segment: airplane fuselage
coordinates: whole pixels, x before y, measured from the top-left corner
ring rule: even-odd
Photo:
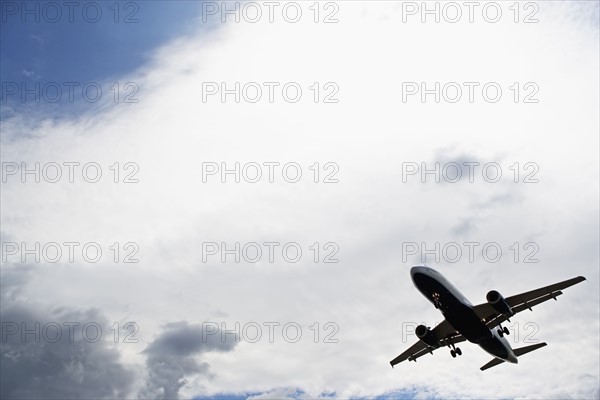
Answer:
[[[419,266],[411,268],[411,276],[415,286],[435,307],[439,309],[450,324],[469,341],[478,345],[484,350],[493,356],[507,362],[518,363],[517,358],[506,338],[498,334],[497,329],[490,329],[476,314],[471,303],[449,282],[439,272],[424,266]]]

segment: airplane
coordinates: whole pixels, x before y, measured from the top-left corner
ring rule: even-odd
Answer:
[[[505,298],[496,290],[489,291],[486,296],[487,302],[474,306],[445,278],[435,270],[424,265],[411,268],[410,272],[412,280],[417,289],[444,315],[445,320],[432,329],[423,325],[417,326],[415,333],[420,340],[389,363],[393,366],[405,360],[416,361],[420,357],[441,347],[451,348],[450,353],[453,358],[462,355],[462,350],[454,345],[467,340],[478,345],[495,358],[481,367],[482,371],[506,362],[517,364],[519,356],[546,346],[546,343],[540,343],[516,349],[512,349],[508,341],[504,336],[509,334],[507,327],[502,327],[502,323],[510,320],[509,318],[526,309],[532,311],[532,307],[551,299],[557,300],[558,296],[562,295],[562,290],[585,280],[583,275],[551,285],[527,292]]]

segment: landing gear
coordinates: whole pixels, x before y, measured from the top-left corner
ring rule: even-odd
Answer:
[[[497,331],[498,335],[501,337],[503,337],[505,334],[508,335],[510,334],[510,332],[507,327],[502,327],[500,326]]]
[[[451,356],[454,358],[456,358],[457,354],[458,356],[462,355],[462,352],[460,348],[454,346],[454,344],[452,344],[448,346],[450,347],[451,345],[452,349],[450,351]]]

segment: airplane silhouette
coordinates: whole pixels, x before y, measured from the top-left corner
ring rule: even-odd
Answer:
[[[417,326],[415,333],[420,340],[389,363],[393,366],[405,360],[415,361],[422,356],[444,346],[450,347],[452,357],[460,356],[463,352],[455,344],[467,340],[478,345],[495,358],[480,368],[482,371],[505,362],[518,363],[517,357],[545,346],[547,343],[540,343],[513,350],[504,335],[509,335],[509,330],[501,324],[517,313],[551,299],[555,300],[562,294],[562,290],[585,280],[583,275],[551,285],[513,296],[505,298],[497,291],[491,290],[486,296],[486,303],[474,306],[445,278],[438,272],[426,266],[414,266],[410,271],[414,285],[444,315],[445,320],[432,329],[423,325]]]

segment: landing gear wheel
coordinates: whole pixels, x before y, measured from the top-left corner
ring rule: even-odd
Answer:
[[[455,350],[455,353],[460,356],[461,354],[462,356],[462,352],[461,349],[457,347]]]
[[[504,331],[502,329],[498,329],[497,332],[500,337],[503,337],[504,335]]]
[[[450,353],[453,358],[456,358],[457,353],[453,350],[451,350]]]
[[[503,330],[504,334],[509,335],[510,333],[507,327],[504,327]]]

